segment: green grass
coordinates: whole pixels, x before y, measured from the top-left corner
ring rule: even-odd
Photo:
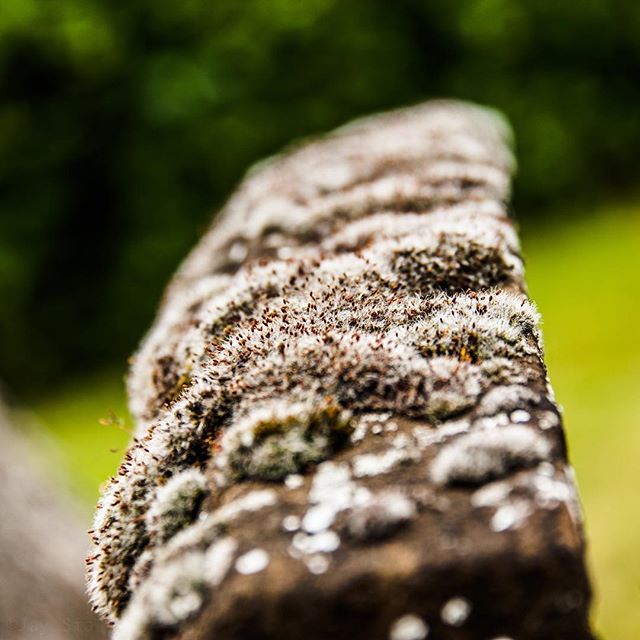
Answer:
[[[522,233],[531,292],[543,315],[547,360],[559,403],[564,406],[572,461],[576,469],[586,515],[589,540],[589,560],[596,591],[595,624],[604,638],[635,640],[640,626],[640,555],[636,538],[640,533],[640,512],[636,495],[640,487],[640,271],[640,203],[526,226]],[[110,411],[127,419],[122,383],[117,375],[80,383],[34,407],[35,413],[62,445],[63,461],[76,493],[89,505],[97,498],[99,484],[115,471],[129,435],[115,427],[101,425],[98,420],[108,417]]]
[[[597,213],[547,225],[547,229],[525,228],[522,232],[530,290],[542,313],[548,367],[558,400],[564,408],[571,458],[576,470],[583,501],[589,545],[589,561],[596,591],[595,624],[604,638],[635,640],[640,628],[640,556],[639,552],[640,516],[638,497],[640,481],[640,204],[608,208]]]
[[[113,374],[78,382],[32,408],[36,418],[53,434],[60,446],[60,456],[67,483],[83,504],[90,508],[98,498],[100,485],[110,476],[114,474],[130,438],[131,422],[127,409],[122,376]],[[118,420],[125,421],[123,425],[112,424],[114,415]]]

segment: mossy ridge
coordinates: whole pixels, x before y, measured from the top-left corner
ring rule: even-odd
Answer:
[[[170,380],[163,382],[163,361],[154,364],[152,353],[149,365],[157,392],[153,391],[149,401],[158,407],[176,397],[175,390],[177,383],[185,380],[191,368],[199,366],[209,353],[215,361],[215,352],[222,343],[237,334],[245,325],[278,320],[295,301],[305,301],[310,311],[319,304],[313,300],[313,290],[321,290],[325,298],[333,295],[339,305],[338,294],[348,301],[353,300],[353,296],[360,296],[362,307],[371,307],[371,315],[359,314],[352,303],[352,321],[369,330],[378,310],[370,301],[371,296],[385,290],[387,298],[396,297],[401,288],[409,293],[432,294],[442,290],[446,274],[450,274],[452,284],[445,290],[452,292],[469,289],[482,290],[489,286],[508,283],[518,286],[520,279],[513,263],[514,257],[506,258],[505,249],[497,249],[471,241],[469,246],[485,259],[484,271],[471,260],[460,264],[454,259],[465,247],[463,239],[441,235],[433,260],[424,264],[419,257],[428,254],[431,249],[416,249],[409,251],[397,243],[390,246],[384,240],[356,256],[355,262],[350,256],[337,256],[322,263],[315,254],[301,256],[299,260],[251,269],[252,279],[246,276],[213,307],[211,312],[197,318],[197,329],[185,337],[186,344],[201,343],[209,346],[198,355],[190,348],[178,349],[177,355],[183,352],[182,365],[174,359]],[[441,255],[450,255],[450,260],[443,265]],[[333,277],[342,267],[345,274],[341,277]],[[161,390],[168,387],[172,395]],[[324,276],[323,271],[329,271],[330,277]],[[378,311],[384,318],[384,308]]]

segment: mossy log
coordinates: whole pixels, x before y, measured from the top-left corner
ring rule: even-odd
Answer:
[[[590,588],[585,571],[582,520],[559,414],[545,370],[537,310],[526,294],[519,243],[507,210],[513,161],[508,126],[498,114],[471,104],[435,102],[355,122],[318,141],[301,145],[253,169],[170,284],[155,323],[133,361],[128,387],[138,432],[115,479],[107,486],[96,516],[89,580],[93,606],[115,626],[114,639],[180,638],[187,640],[443,639],[588,640]]]
[[[104,627],[88,606],[83,585],[83,558],[87,547],[83,524],[63,490],[55,486],[43,471],[31,444],[10,422],[7,412],[0,401],[0,638],[10,640],[81,640],[107,638]]]

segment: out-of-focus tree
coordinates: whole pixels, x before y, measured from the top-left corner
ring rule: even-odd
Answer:
[[[356,115],[439,95],[450,95],[495,105],[507,113],[515,126],[522,170],[515,201],[521,215],[564,201],[578,202],[634,183],[640,169],[640,128],[635,107],[640,99],[640,5],[630,0],[589,0],[579,3],[513,0],[354,0],[269,0],[164,2],[148,0],[118,3],[101,0],[25,0],[4,3],[0,18],[0,373],[14,389],[25,391],[122,357],[132,348],[149,319],[163,283],[210,216],[211,207],[222,201],[247,165],[294,138],[331,127]]]

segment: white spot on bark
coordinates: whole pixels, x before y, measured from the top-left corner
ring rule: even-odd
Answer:
[[[433,479],[437,484],[464,483],[481,483],[493,478],[502,476],[515,469],[532,465],[546,459],[550,451],[550,446],[546,439],[530,428],[515,425],[498,429],[476,431],[461,436],[441,450],[432,464],[431,473]]]
[[[235,242],[230,246],[228,255],[230,260],[237,263],[241,263],[246,257],[248,253],[248,248],[246,244],[242,242]]]
[[[340,537],[333,531],[325,531],[311,536],[301,532],[295,534],[293,538],[292,545],[296,550],[304,554],[326,553],[330,553],[338,549],[340,545]]]
[[[449,600],[444,606],[441,612],[441,618],[446,624],[457,627],[463,625],[467,619],[471,611],[471,604],[464,598],[460,597],[456,597]]]
[[[246,553],[236,560],[235,567],[239,574],[249,575],[261,572],[268,566],[270,559],[269,555],[265,550],[257,548]]]
[[[530,421],[531,417],[530,413],[521,409],[519,409],[514,411],[510,414],[510,418],[512,422],[517,423],[525,423]]]
[[[320,504],[312,507],[305,515],[302,521],[302,526],[305,531],[312,534],[321,532],[326,530],[334,523],[336,512],[329,504]]]
[[[282,527],[285,531],[290,532],[294,532],[300,530],[301,522],[299,517],[295,515],[289,515],[284,518],[282,522]]]
[[[297,474],[290,474],[285,479],[285,486],[289,489],[294,490],[299,488],[303,486],[304,482],[304,476]]]
[[[330,562],[326,555],[316,554],[309,557],[306,557],[304,561],[307,567],[312,574],[319,575],[325,573],[329,569]]]
[[[429,628],[423,619],[413,614],[407,614],[396,620],[392,625],[389,634],[389,640],[424,640],[427,636],[429,632]]]

